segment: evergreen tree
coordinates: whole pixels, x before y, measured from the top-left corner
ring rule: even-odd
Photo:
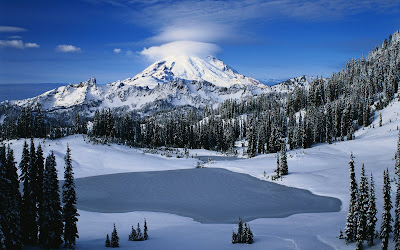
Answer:
[[[399,182],[400,180],[400,131],[398,137],[397,150],[395,154],[395,174],[397,175]]]
[[[374,245],[373,241],[375,236],[375,228],[377,220],[376,215],[377,214],[376,203],[375,193],[374,182],[372,172],[371,174],[369,192],[369,200],[367,214],[367,230],[366,232],[367,236],[366,236],[368,243],[369,247]]]
[[[244,237],[243,236],[243,223],[241,218],[239,216],[238,226],[238,228],[237,239],[240,244],[242,242]]]
[[[114,247],[119,247],[119,239],[117,231],[115,224],[114,222],[114,226],[111,237],[111,247],[116,248]]]
[[[393,231],[393,240],[395,243],[395,249],[400,249],[400,182],[397,182],[396,198],[395,203],[395,215]]]
[[[4,200],[4,204],[6,205],[4,212],[4,221],[6,226],[3,229],[5,239],[4,244],[5,242],[6,249],[22,249],[23,244],[22,239],[21,223],[20,212],[20,207],[21,197],[19,189],[19,184],[17,172],[17,169],[15,165],[15,160],[13,151],[8,144],[7,153],[7,157],[6,161],[4,165],[5,175],[7,182],[5,189],[6,196]]]
[[[105,247],[111,247],[111,244],[110,239],[108,234],[107,234],[105,243]]]
[[[37,180],[35,189],[34,193],[35,193],[38,212],[38,222],[39,230],[42,224],[43,210],[42,204],[43,202],[43,186],[44,166],[44,162],[43,151],[41,145],[39,144],[36,151],[36,168],[37,168],[36,172],[36,176]]]
[[[383,126],[382,125],[382,113],[380,113],[379,118],[379,127]]]
[[[358,192],[357,217],[357,232],[356,236],[357,242],[357,248],[362,250],[363,240],[367,238],[366,237],[367,225],[367,214],[369,199],[369,190],[367,177],[365,176],[365,172],[364,163],[362,166],[361,172],[360,183]]]
[[[3,145],[0,145],[0,249],[6,249],[5,240],[6,242],[6,237],[4,232],[3,232],[6,228],[7,227],[5,219],[6,210],[7,186],[8,181],[6,178],[6,170],[5,166],[6,162],[5,150]]]
[[[382,249],[386,250],[388,248],[389,236],[392,231],[392,225],[391,227],[392,217],[390,211],[392,207],[391,200],[391,193],[390,180],[388,170],[386,170],[385,172],[384,170],[383,191],[383,197],[384,201],[383,208],[381,224],[380,238],[382,239]]]
[[[132,229],[131,232],[129,236],[129,241],[135,241],[137,239],[137,235],[136,231],[132,225]]]
[[[281,176],[282,175],[287,175],[288,173],[287,155],[286,152],[286,145],[287,144],[283,143],[281,148],[280,159],[280,165],[279,167]]]
[[[148,238],[148,229],[146,220],[145,218],[144,225],[144,232],[143,237],[144,235],[144,240],[147,240]]]
[[[137,235],[136,240],[138,241],[142,241],[144,239],[143,236],[143,235],[140,228],[140,224],[138,222],[136,231]]]
[[[21,208],[21,228],[23,235],[23,240],[24,244],[31,245],[36,244],[37,240],[37,236],[36,211],[35,207],[36,205],[33,201],[33,195],[31,175],[31,167],[30,162],[31,160],[27,142],[25,141],[23,148],[21,160],[19,166],[21,173],[20,179],[23,181],[23,194]]]
[[[70,248],[74,248],[76,242],[76,238],[79,238],[78,233],[76,222],[78,221],[77,217],[80,215],[77,212],[76,204],[77,200],[74,181],[70,148],[67,145],[67,152],[64,158],[65,162],[64,181],[62,195],[62,201],[64,204],[62,212],[63,212],[64,232],[64,241],[65,247]]]
[[[63,227],[61,209],[61,204],[59,190],[59,183],[57,178],[56,161],[53,151],[51,153],[46,159],[43,186],[43,212],[42,224],[40,232],[39,240],[42,245],[46,248],[59,248],[62,243],[62,235]]]
[[[350,197],[349,208],[347,217],[346,222],[345,232],[346,236],[345,235],[346,242],[352,242],[355,240],[356,234],[356,223],[357,219],[356,215],[357,207],[357,201],[358,189],[356,180],[355,176],[354,165],[354,158],[352,153],[351,153],[349,165],[350,179]]]

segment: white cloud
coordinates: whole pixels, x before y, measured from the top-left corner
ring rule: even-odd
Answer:
[[[169,56],[179,56],[183,55],[188,56],[198,56],[202,57],[210,55],[215,55],[219,51],[219,47],[217,45],[210,43],[199,42],[193,41],[175,41],[158,46],[154,46],[149,48],[145,48],[139,53],[142,55],[153,61],[158,60],[165,58]]]
[[[40,46],[36,43],[26,43],[25,46],[27,48],[39,48]]]
[[[63,52],[67,53],[72,52],[78,53],[81,52],[81,48],[75,47],[77,46],[69,45],[59,45],[56,47],[56,51]]]
[[[7,47],[20,49],[29,48],[37,48],[41,47],[37,44],[35,43],[25,43],[21,40],[0,40],[0,47]]]
[[[22,32],[27,31],[26,29],[18,27],[10,26],[0,26],[0,32],[7,32],[11,33],[18,32]]]
[[[9,39],[22,39],[22,36],[8,36]]]
[[[117,54],[121,52],[122,50],[119,48],[114,48],[113,52]]]

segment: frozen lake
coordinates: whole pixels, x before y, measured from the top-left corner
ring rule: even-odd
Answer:
[[[334,198],[314,195],[310,191],[285,186],[270,182],[260,180],[249,175],[232,172],[224,169],[212,168],[125,173],[96,176],[75,179],[78,197],[78,208],[87,211],[109,213],[107,212],[119,213],[137,211],[146,211],[170,213],[192,218],[196,221],[203,223],[236,223],[239,216],[248,221],[259,218],[284,217],[299,213],[311,213],[334,212],[341,211],[341,200]]]

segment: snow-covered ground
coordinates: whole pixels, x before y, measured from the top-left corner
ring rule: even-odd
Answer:
[[[152,212],[104,213],[81,211],[78,226],[80,237],[77,244],[79,249],[99,249],[103,248],[106,233],[111,233],[113,224],[115,221],[121,241],[121,247],[127,249],[135,248],[146,249],[311,249],[355,249],[355,244],[346,245],[344,241],[337,239],[340,229],[344,229],[348,206],[349,194],[349,183],[348,162],[352,151],[355,157],[357,180],[363,162],[367,173],[373,173],[377,198],[378,218],[377,230],[379,229],[382,206],[382,173],[387,167],[392,178],[394,174],[394,155],[396,148],[400,123],[400,102],[394,102],[382,112],[383,126],[378,128],[378,111],[372,126],[356,131],[356,140],[316,145],[309,149],[300,149],[288,151],[288,162],[290,174],[277,183],[293,187],[306,189],[315,194],[335,197],[343,201],[341,212],[324,213],[298,214],[283,218],[263,218],[249,221],[256,241],[251,245],[234,245],[230,243],[232,231],[237,229],[235,224],[201,224],[190,218],[164,213]],[[169,158],[158,154],[142,154],[143,150],[116,145],[89,145],[79,136],[71,136],[63,139],[43,142],[45,154],[52,150],[56,153],[60,179],[62,177],[63,159],[67,144],[71,146],[75,177],[84,177],[115,173],[194,168],[198,160],[173,157]],[[235,172],[246,173],[260,179],[265,179],[263,172],[270,176],[276,166],[275,154],[258,156],[251,159],[221,160],[205,163],[206,167],[227,169]],[[149,228],[150,240],[143,242],[128,242],[128,236],[131,226],[142,222],[146,218]],[[23,141],[12,141],[12,147],[15,151],[17,161],[20,159]],[[204,150],[190,150],[191,155],[217,155],[216,153]],[[367,249],[380,249],[380,242],[378,239],[375,246]],[[395,185],[392,181],[392,201],[394,202]],[[395,245],[390,242],[389,248],[393,249]]]

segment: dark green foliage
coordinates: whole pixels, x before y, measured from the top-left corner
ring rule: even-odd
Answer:
[[[366,238],[369,246],[373,246],[374,245],[373,241],[375,237],[375,228],[377,220],[376,216],[377,212],[376,205],[375,190],[373,176],[371,172],[370,184],[369,191],[369,200],[367,214],[367,223]]]
[[[6,206],[2,209],[0,217],[4,218],[0,220],[1,225],[2,223],[2,229],[4,236],[4,242],[6,249],[22,249],[23,244],[22,239],[21,223],[20,212],[20,207],[21,197],[19,189],[19,184],[17,172],[14,155],[12,149],[8,145],[7,151],[7,155],[6,159],[4,158],[5,154],[5,148],[0,146],[0,168],[3,168],[0,171],[0,180],[5,178],[6,182],[0,192],[2,192],[3,196],[0,202],[1,204],[0,206]]]
[[[345,238],[346,242],[353,242],[356,238],[357,217],[356,215],[357,207],[357,203],[358,189],[356,180],[355,176],[354,165],[354,158],[352,153],[351,153],[349,165],[350,179],[350,197],[349,208],[347,217],[346,221],[345,234]]]
[[[144,222],[144,232],[143,237],[144,235],[144,240],[147,240],[148,238],[148,229],[146,219]]]
[[[111,247],[111,244],[110,239],[108,234],[107,234],[105,243],[105,247]]]
[[[289,171],[288,170],[287,158],[286,149],[286,144],[284,143],[282,143],[280,155],[280,159],[279,166],[280,174],[283,175],[288,175]]]
[[[238,231],[237,233],[233,232],[232,235],[232,242],[233,244],[240,243],[252,244],[254,241],[254,237],[249,225],[246,223],[243,224],[242,220],[239,216],[238,227]]]
[[[56,163],[55,159],[54,152],[52,152],[46,159],[44,176],[43,187],[43,205],[42,203],[43,211],[43,218],[41,219],[42,223],[40,230],[40,234],[39,239],[41,244],[46,248],[58,248],[61,246],[62,242],[63,225],[62,221],[61,204],[59,190],[59,183],[57,177]]]
[[[78,233],[76,222],[78,221],[77,217],[80,215],[77,212],[76,204],[77,200],[74,181],[72,165],[71,151],[68,145],[67,147],[67,152],[64,158],[65,162],[64,181],[62,195],[62,201],[64,204],[62,212],[63,212],[64,232],[63,236],[64,240],[64,244],[66,248],[74,248],[76,242],[76,238],[79,238]]]
[[[384,202],[382,216],[381,224],[380,237],[382,240],[382,249],[386,249],[388,248],[389,236],[392,231],[392,228],[391,223],[393,220],[390,211],[392,207],[391,198],[391,191],[389,173],[387,169],[385,172],[384,170],[383,192],[383,196]]]
[[[110,246],[114,248],[117,247],[119,247],[119,239],[117,231],[115,224],[114,222],[114,226],[111,236],[111,240],[110,244],[111,242]]]
[[[32,167],[31,163],[33,163],[35,156],[31,155],[28,148],[28,145],[25,141],[24,145],[21,160],[19,166],[21,173],[20,179],[23,181],[23,192],[21,210],[21,227],[23,234],[23,238],[24,244],[30,245],[34,245],[37,243],[37,239],[38,227],[36,221],[37,215],[36,202],[33,183],[36,181],[32,179],[33,175]],[[34,152],[34,145],[33,150]]]

